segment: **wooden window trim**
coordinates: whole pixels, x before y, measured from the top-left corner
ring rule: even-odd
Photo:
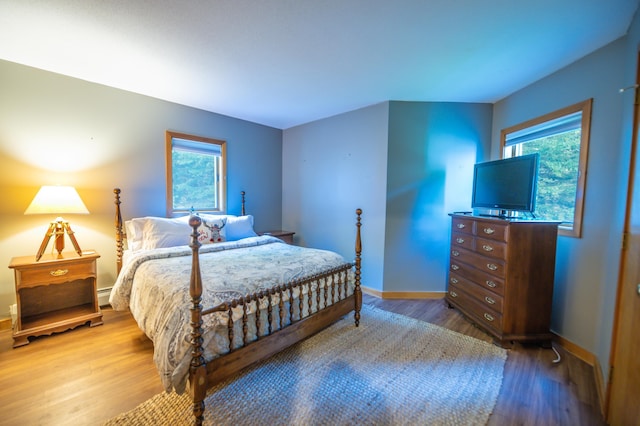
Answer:
[[[501,130],[500,139],[500,155],[503,159],[506,140],[506,136],[511,133],[568,115],[577,112],[582,112],[581,133],[580,152],[578,170],[578,177],[576,187],[576,195],[573,226],[571,227],[561,225],[557,233],[560,235],[580,238],[582,233],[582,226],[584,207],[584,200],[586,184],[588,155],[591,123],[591,118],[593,99],[591,98],[586,100],[555,111],[507,128]]]
[[[167,130],[165,133],[165,150],[166,172],[166,207],[167,217],[172,217],[176,212],[173,208],[173,189],[172,178],[173,174],[172,159],[173,138],[183,139],[198,142],[209,143],[219,145],[221,150],[221,169],[220,202],[220,209],[217,213],[226,213],[226,172],[227,168],[226,159],[226,141]]]

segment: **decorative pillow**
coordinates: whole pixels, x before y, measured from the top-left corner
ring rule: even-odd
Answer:
[[[227,218],[216,218],[214,219],[210,218],[216,216],[206,215],[210,217],[203,217],[204,215],[200,217],[202,222],[198,229],[198,239],[201,244],[206,244],[222,242],[226,240],[226,232]]]
[[[245,215],[247,216],[231,217],[227,218],[226,231],[226,237],[227,241],[235,241],[244,238],[253,237],[257,236],[257,235],[253,228],[254,223],[254,219],[252,215]]]
[[[183,221],[176,219],[153,217],[146,217],[142,231],[142,249],[147,250],[158,248],[173,247],[175,246],[188,245],[190,241],[190,232],[191,228]]]

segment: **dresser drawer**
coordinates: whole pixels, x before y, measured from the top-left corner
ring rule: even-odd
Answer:
[[[450,281],[450,288],[456,288],[461,289],[466,293],[474,298],[479,304],[484,305],[488,308],[493,310],[498,313],[502,313],[503,307],[503,299],[501,296],[494,293],[479,285],[463,279],[455,283]]]
[[[487,306],[479,303],[474,297],[465,292],[463,288],[453,286],[449,286],[447,298],[451,303],[456,304],[468,315],[475,319],[482,326],[496,334],[500,334],[502,330],[502,314]]]
[[[508,225],[493,222],[489,222],[477,221],[475,229],[475,235],[480,238],[486,238],[498,241],[508,241]]]
[[[489,273],[493,276],[500,278],[505,278],[505,262],[498,259],[481,256],[475,253],[460,249],[454,256],[453,249],[450,260],[451,266],[450,265],[451,270],[456,271],[471,266],[483,272]],[[467,265],[462,265],[461,263],[465,263]]]
[[[505,242],[501,242],[493,240],[481,238],[476,238],[474,246],[475,251],[483,255],[495,258],[506,260],[507,245]]]
[[[474,237],[470,234],[468,234],[453,232],[451,238],[451,247],[453,251],[456,248],[465,248],[469,250],[474,250]]]
[[[473,234],[474,230],[474,225],[475,221],[469,218],[454,217],[452,221],[452,232],[460,232],[469,234]]]
[[[33,268],[16,269],[15,274],[17,288],[23,288],[51,284],[57,284],[64,283],[96,276],[95,261],[77,263],[72,264],[47,264]]]
[[[465,281],[469,283],[478,285],[494,293],[499,296],[504,296],[504,282],[502,279],[483,273],[472,268],[465,268],[463,267],[454,272],[453,270],[449,274],[449,283],[454,283],[462,281]]]

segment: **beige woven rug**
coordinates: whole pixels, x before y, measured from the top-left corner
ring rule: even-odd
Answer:
[[[486,423],[495,405],[502,381],[506,351],[493,345],[431,324],[364,305],[360,327],[355,328],[352,313],[318,334],[286,350],[231,380],[209,391],[206,401],[205,425],[352,425],[482,425]],[[128,412],[110,420],[106,425],[192,425],[191,401],[187,395],[161,393]]]

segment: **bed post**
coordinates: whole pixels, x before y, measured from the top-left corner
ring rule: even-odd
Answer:
[[[192,356],[190,366],[189,376],[190,390],[193,397],[193,413],[195,417],[195,425],[203,425],[205,405],[204,400],[206,395],[207,383],[206,367],[203,355],[202,304],[201,306],[202,284],[199,260],[199,248],[201,244],[198,240],[198,228],[201,224],[201,220],[198,216],[192,215],[189,220],[189,224],[193,229],[190,246],[192,250],[192,266],[190,282],[190,295],[192,300],[191,313],[191,324],[192,330],[191,334]]]
[[[122,267],[123,249],[123,242],[124,238],[123,225],[120,206],[121,202],[120,199],[120,195],[121,191],[120,188],[114,188],[116,211],[115,217],[116,239],[116,259],[117,273],[118,275]]]
[[[356,211],[357,219],[356,226],[355,257],[355,287],[354,291],[355,299],[355,311],[354,315],[355,321],[355,325],[359,327],[360,317],[360,312],[362,304],[361,275],[361,253],[362,249],[361,236],[361,218],[362,210],[358,208]]]
[[[244,216],[245,216],[245,191],[241,191],[241,215]]]

